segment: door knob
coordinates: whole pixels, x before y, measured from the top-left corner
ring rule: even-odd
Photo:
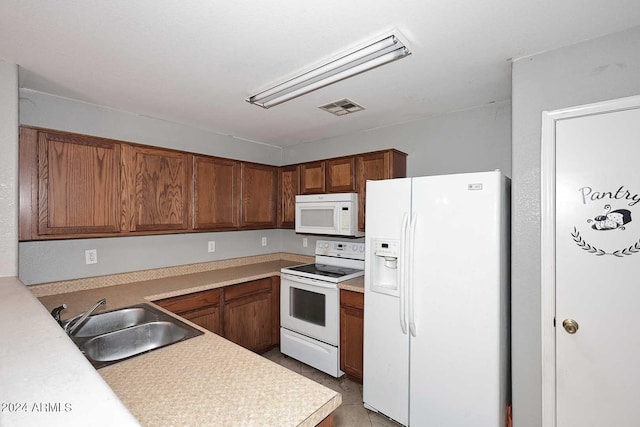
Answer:
[[[579,326],[578,322],[572,319],[565,319],[562,324],[567,333],[571,334],[575,334],[578,330]]]

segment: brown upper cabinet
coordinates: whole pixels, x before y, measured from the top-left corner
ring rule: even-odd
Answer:
[[[62,235],[114,233],[120,231],[120,218],[121,178],[120,173],[121,145],[112,141],[96,138],[79,138],[65,133],[41,132],[27,128],[20,128],[21,149],[30,155],[20,157],[20,240],[29,240],[38,235],[54,237]]]
[[[128,204],[129,212],[125,217],[128,222],[130,231],[186,230],[189,226],[191,167],[190,155],[181,152],[152,148],[124,145],[126,156],[123,163],[130,200]]]
[[[356,164],[354,155],[353,156],[345,157],[326,160],[326,193],[345,192],[356,192]]]
[[[319,194],[333,192],[357,192],[359,196],[359,229],[364,232],[366,180],[406,177],[406,154],[393,149],[279,167],[220,158],[53,130],[21,126],[20,131],[19,187],[20,197],[19,237],[21,241],[50,239],[82,238],[142,234],[155,234],[226,230],[279,228],[295,228],[295,197],[299,194]]]
[[[393,149],[385,150],[300,164],[297,166],[300,176],[300,194],[319,194],[337,192],[357,192],[359,209],[358,218],[359,231],[364,231],[365,223],[366,181],[406,177],[406,154]],[[295,193],[281,191],[281,196],[280,206],[291,205],[293,210],[292,223],[287,223],[289,227],[294,228],[295,210]],[[292,168],[297,165],[291,165],[284,168]]]
[[[345,192],[356,192],[356,164],[354,155],[347,157],[335,158],[326,160],[303,163],[298,166],[300,175],[300,194],[315,194]]]
[[[193,230],[214,230],[239,228],[240,224],[240,162],[231,160],[194,155],[193,168],[193,204],[194,208],[193,225]]]
[[[365,230],[366,194],[366,181],[406,177],[406,154],[396,150],[388,150],[361,154],[356,156],[356,161],[357,179],[356,186],[358,194],[358,202],[359,210],[358,223],[360,232]]]
[[[279,167],[278,174],[278,186],[279,190],[278,211],[278,228],[295,228],[295,196],[299,194],[300,189],[298,167],[297,165]]]
[[[300,182],[300,194],[314,194],[325,193],[325,161],[317,161],[302,164],[299,166]]]
[[[241,166],[242,198],[241,228],[274,228],[278,225],[276,216],[277,212],[277,168],[273,166],[242,162]]]

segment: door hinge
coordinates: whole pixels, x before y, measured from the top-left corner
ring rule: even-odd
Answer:
[[[553,326],[556,327],[556,319],[554,316],[553,321]]]

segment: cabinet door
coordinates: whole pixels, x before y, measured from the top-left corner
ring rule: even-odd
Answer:
[[[277,212],[277,168],[272,166],[242,162],[241,169],[242,204],[241,227],[246,228],[275,228],[277,224],[276,214]]]
[[[120,176],[121,144],[106,140],[44,132],[38,132],[37,152],[38,190],[38,235],[109,233],[118,232],[120,228],[121,199]]]
[[[358,203],[359,207],[358,220],[359,231],[365,231],[366,193],[366,180],[375,180],[406,177],[406,154],[395,150],[382,151],[363,154],[356,156],[357,181],[356,186],[358,194]]]
[[[331,159],[326,161],[326,192],[356,192],[356,166],[355,157],[344,157],[342,158]]]
[[[300,190],[301,194],[318,194],[325,193],[325,161],[319,161],[317,162],[312,162],[303,164],[299,166],[300,176]]]
[[[278,218],[278,228],[289,228],[293,229],[295,226],[295,197],[299,192],[299,180],[298,167],[294,165],[295,166],[286,166],[279,169],[279,176],[278,180],[280,192],[279,193]]]
[[[193,169],[193,185],[194,191],[193,210],[193,230],[199,230],[232,229],[240,226],[240,162],[210,157],[194,156]]]
[[[213,306],[182,313],[175,313],[182,317],[206,329],[219,335],[222,335],[221,322],[221,310],[219,306]]]
[[[189,155],[179,152],[134,146],[130,146],[125,161],[128,178],[128,189],[130,201],[129,229],[133,231],[187,230],[189,223],[189,210],[191,170]]]
[[[340,295],[341,300],[340,317],[340,367],[343,372],[357,380],[362,381],[363,375],[363,342],[364,312],[363,308],[364,302],[364,295],[354,292],[341,290]]]
[[[273,296],[271,292],[265,292],[254,295],[226,302],[224,306],[224,337],[246,348],[255,352],[263,352],[272,347],[273,315],[272,311],[273,307]]]

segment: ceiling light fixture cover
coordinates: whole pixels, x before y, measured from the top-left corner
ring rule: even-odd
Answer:
[[[334,83],[412,54],[405,44],[396,33],[392,33],[327,63],[261,92],[246,99],[250,103],[265,108],[269,108]]]

